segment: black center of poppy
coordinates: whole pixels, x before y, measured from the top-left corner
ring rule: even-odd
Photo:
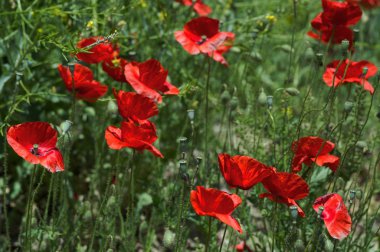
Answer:
[[[38,147],[38,144],[34,144],[32,150],[31,148],[31,153],[36,156],[39,156],[38,149],[39,145]]]
[[[197,45],[201,45],[207,40],[207,36],[203,35],[202,34],[201,40],[197,41],[196,43]]]

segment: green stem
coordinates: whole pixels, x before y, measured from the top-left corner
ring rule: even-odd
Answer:
[[[211,218],[213,217],[209,217],[208,226],[208,235],[206,243],[205,252],[208,252],[209,251],[209,247],[211,235]]]
[[[23,242],[26,247],[26,250],[31,250],[30,243],[29,244],[30,238],[29,240],[30,227],[31,221],[30,223],[31,215],[31,209],[32,201],[31,203],[32,193],[32,189],[36,174],[37,167],[36,163],[33,167],[33,170],[32,175],[30,179],[29,189],[28,191],[27,210],[26,229],[26,235],[25,239],[23,239],[24,242]],[[25,240],[26,240],[26,244],[25,244]]]
[[[208,168],[208,126],[209,116],[208,112],[209,108],[209,99],[208,95],[209,91],[209,85],[211,69],[211,64],[210,57],[208,57],[208,66],[206,83],[205,98],[205,126],[204,131],[205,136],[204,149],[204,155],[205,161],[204,163],[205,171],[207,171],[207,177],[209,177],[210,173],[209,169]]]

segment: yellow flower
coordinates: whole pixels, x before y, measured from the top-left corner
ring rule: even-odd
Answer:
[[[91,20],[87,23],[86,27],[89,29],[93,28],[94,24],[95,23]]]
[[[278,20],[277,19],[274,15],[267,15],[266,18],[269,22],[274,23]]]

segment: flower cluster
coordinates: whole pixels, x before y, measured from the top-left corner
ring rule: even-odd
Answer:
[[[272,201],[290,206],[295,206],[299,216],[305,217],[305,213],[301,208],[296,201],[306,198],[309,194],[309,187],[306,181],[296,173],[302,169],[302,163],[309,167],[315,164],[319,166],[326,166],[335,172],[338,167],[340,159],[337,156],[330,154],[335,145],[331,142],[318,137],[309,136],[311,137],[304,137],[293,143],[291,148],[295,155],[292,162],[292,169],[293,173],[277,171],[274,167],[268,166],[251,157],[238,155],[234,156],[224,153],[218,154],[219,168],[226,182],[230,187],[244,190],[248,190],[260,183],[261,183],[267,192],[259,194],[259,198],[267,198]],[[203,216],[207,215],[218,219],[222,222],[230,226],[241,234],[243,231],[239,222],[231,216],[232,212],[242,203],[242,199],[236,194],[232,194],[212,188],[206,188],[199,186],[191,192],[190,201],[196,213]],[[333,238],[341,239],[347,236],[351,227],[351,220],[346,208],[341,197],[337,194],[328,194],[317,199],[313,205],[313,209],[319,209],[320,206],[324,206],[321,216],[325,223],[328,231]],[[237,249],[241,249],[247,246],[241,243]]]
[[[353,46],[354,36],[351,27],[360,21],[362,14],[362,10],[358,4],[369,7],[380,6],[380,1],[352,1],[340,2],[329,0],[322,0],[323,12],[319,13],[311,22],[311,26],[318,32],[311,31],[307,33],[309,36],[324,43],[333,44],[341,44],[344,46],[349,46],[346,48],[353,52]],[[375,91],[368,79],[376,74],[377,68],[374,64],[366,60],[358,61],[354,61],[349,58],[341,60],[335,60],[328,64],[323,75],[323,80],[328,87],[337,87],[347,83],[354,83],[363,87],[365,91],[369,91],[372,95]]]

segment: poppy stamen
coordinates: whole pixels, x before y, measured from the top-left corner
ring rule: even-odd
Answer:
[[[38,149],[39,145],[37,144],[33,144],[33,149],[31,151],[32,154],[36,156],[39,156]]]

